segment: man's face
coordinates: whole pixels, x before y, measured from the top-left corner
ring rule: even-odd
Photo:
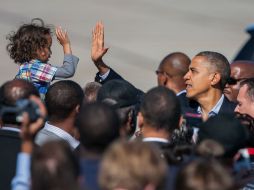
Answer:
[[[159,86],[164,86],[174,91],[176,94],[182,90],[184,90],[180,88],[180,86],[184,86],[184,83],[183,76],[179,74],[179,70],[178,72],[171,64],[161,64],[157,70],[156,72],[157,74],[157,82]]]
[[[238,93],[239,93],[240,86],[240,82],[244,80],[245,79],[247,79],[242,76],[243,72],[244,73],[239,65],[232,64],[231,67],[231,73],[230,77],[231,79],[230,81],[226,86],[223,92],[224,92],[225,96],[231,101],[236,102]]]
[[[250,97],[249,97],[247,93],[248,87],[246,84],[240,88],[239,93],[237,97],[237,101],[238,103],[235,109],[235,112],[242,114],[247,114],[252,117],[254,118],[254,101],[252,101]]]
[[[207,96],[209,91],[212,87],[211,86],[212,74],[213,73],[209,72],[209,64],[206,58],[202,56],[197,56],[193,58],[189,67],[189,70],[184,77],[185,82],[186,86],[187,96],[189,98],[194,99],[198,101],[199,98]]]

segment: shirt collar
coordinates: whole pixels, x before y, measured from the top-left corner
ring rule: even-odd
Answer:
[[[183,90],[179,92],[175,95],[177,96],[180,96],[181,94],[186,93],[186,90]]]
[[[73,137],[68,133],[60,128],[52,125],[47,122],[46,121],[44,128],[45,129],[55,134],[64,140],[68,142],[73,149],[77,148],[80,142]]]
[[[222,94],[221,98],[219,100],[216,104],[208,114],[208,117],[210,117],[218,114],[223,103],[224,99],[224,95]],[[200,106],[199,106],[197,110],[198,113],[202,114],[202,110]]]
[[[153,141],[154,142],[155,141],[156,142],[169,143],[169,140],[163,138],[153,137],[145,137],[147,138],[143,138],[143,142],[149,142]]]
[[[22,131],[18,128],[12,127],[8,127],[4,126],[0,128],[1,130],[5,130],[18,132]]]

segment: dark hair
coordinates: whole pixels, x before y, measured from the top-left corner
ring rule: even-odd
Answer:
[[[49,46],[48,37],[49,36],[51,36],[51,31],[49,27],[45,26],[43,20],[38,18],[32,20],[32,22],[28,24],[24,24],[15,32],[10,33],[7,37],[7,40],[9,40],[9,44],[7,46],[7,52],[8,50],[10,56],[14,61],[16,63],[21,63],[28,62],[33,59],[37,58],[37,50],[44,48]],[[39,21],[40,23],[36,22],[34,21]]]
[[[165,87],[160,86],[151,89],[145,94],[143,100],[141,104],[140,110],[143,115],[145,121],[152,126],[156,128],[166,129],[167,131],[171,132],[176,128],[178,127],[181,112],[180,105],[179,101],[173,91]]]
[[[209,118],[206,122],[201,124],[199,128],[200,128],[198,132],[198,144],[205,140],[210,139],[215,141],[222,145],[225,151],[224,155],[222,155],[226,158],[232,158],[236,154],[238,150],[245,147],[249,136],[247,129],[243,126],[241,124],[239,120],[235,118],[233,114],[224,114],[217,115]]]
[[[214,67],[216,72],[218,72],[221,76],[220,84],[220,88],[223,89],[225,86],[230,76],[230,65],[226,57],[223,55],[217,52],[208,51],[204,51],[199,53],[195,56],[201,56],[206,57],[207,61],[211,64],[212,67]]]
[[[135,122],[137,110],[139,109],[139,105],[142,97],[143,96],[143,92],[134,87],[133,85],[126,81],[122,80],[110,80],[103,85],[98,92],[97,101],[103,102],[114,107],[116,110],[120,120],[121,126],[124,126],[127,122],[130,117],[131,121],[131,129],[127,131],[127,135],[131,135],[133,134],[135,130],[135,126],[136,122]]]
[[[35,86],[32,83],[22,79],[13,79],[15,80],[8,81],[3,84],[0,89],[0,106],[14,106],[17,100],[22,99],[27,99],[32,95],[39,97],[39,93]]]
[[[235,189],[233,181],[226,169],[216,161],[212,159],[196,159],[183,168],[182,169],[179,173],[176,179],[176,185],[175,189],[180,190],[233,190]]]
[[[82,144],[86,150],[101,153],[109,146],[109,144],[119,137],[119,122],[118,117],[115,111],[109,106],[103,103],[97,102],[89,104],[82,107],[79,114],[77,118],[76,124],[79,130],[80,136],[80,140]]]
[[[31,190],[46,190],[44,189],[51,190],[59,189],[68,190],[77,190],[78,188],[79,164],[77,159],[72,151],[70,147],[66,142],[62,141],[50,141],[52,142],[45,143],[42,147],[38,147],[32,154],[31,172],[32,183]]]
[[[69,80],[63,80],[57,82],[50,86],[46,94],[45,99],[45,103],[47,108],[49,119],[50,120],[60,120],[64,119],[69,116],[70,113],[79,105],[81,106],[83,99],[84,96],[83,91],[79,84],[73,81]]]
[[[254,102],[254,78],[250,78],[248,79],[247,79],[243,81],[240,83],[241,87],[245,85],[247,85],[248,89],[247,87],[247,94],[252,101]]]

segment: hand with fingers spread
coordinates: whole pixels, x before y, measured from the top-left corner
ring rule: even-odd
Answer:
[[[55,31],[58,42],[63,46],[64,54],[70,54],[72,53],[71,48],[70,41],[66,30],[64,30],[60,27],[56,27],[56,30]]]
[[[92,60],[95,64],[98,63],[102,61],[102,57],[105,55],[109,48],[105,48],[104,45],[104,27],[102,23],[103,22],[97,22],[95,27],[92,32],[92,43],[91,56]]]

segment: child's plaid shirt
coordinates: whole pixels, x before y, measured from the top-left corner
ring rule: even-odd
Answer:
[[[44,97],[46,93],[51,81],[52,81],[57,70],[57,67],[55,67],[47,63],[43,63],[39,60],[30,60],[32,61],[23,63],[20,65],[18,75],[17,73],[16,78],[18,78],[30,81],[35,85],[39,92],[42,97]]]

